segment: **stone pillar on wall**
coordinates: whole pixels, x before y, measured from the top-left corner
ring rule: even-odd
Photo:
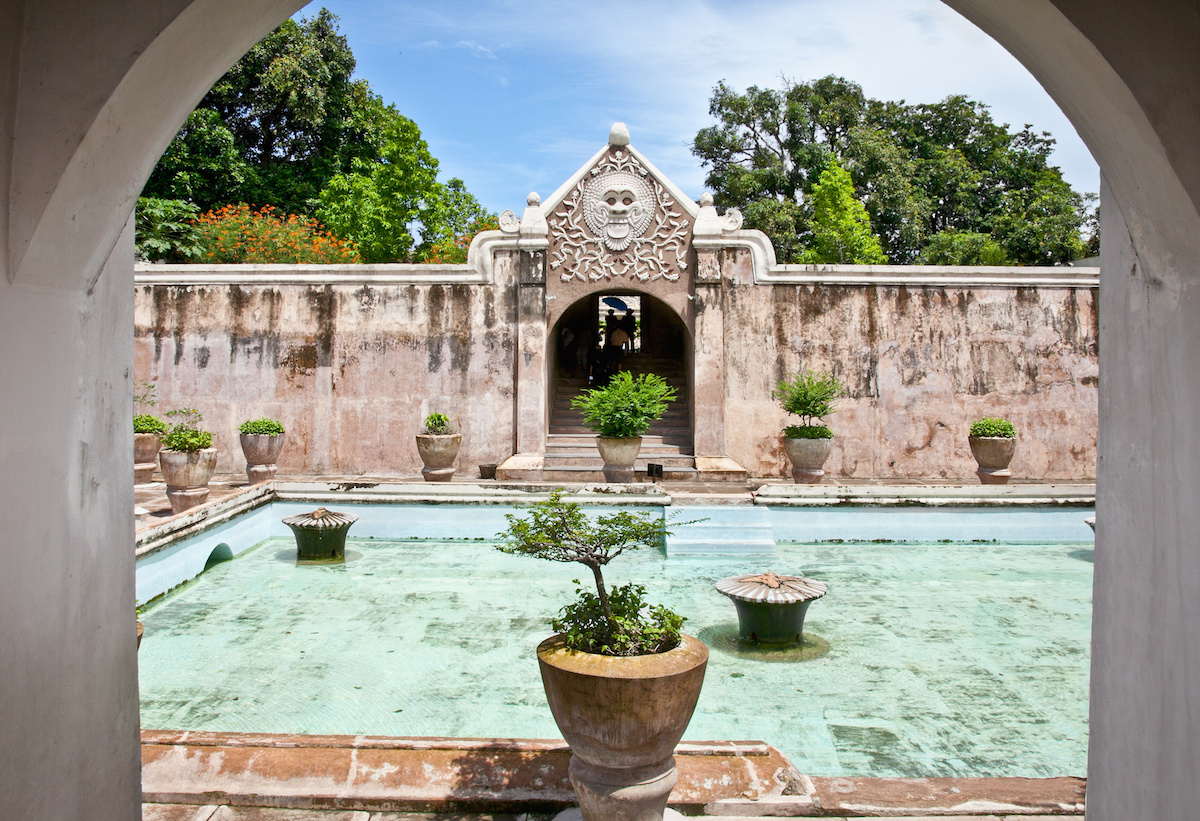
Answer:
[[[700,479],[742,480],[748,476],[745,468],[726,454],[725,384],[725,352],[724,295],[722,261],[726,244],[722,239],[741,228],[741,214],[734,209],[718,217],[711,193],[705,192],[700,199],[700,208],[693,230],[693,246],[696,256],[693,293],[695,317],[693,344],[694,390],[693,408],[694,414],[693,444],[697,471]]]
[[[549,246],[547,223],[537,193],[531,193],[527,199],[527,205],[517,228],[510,212],[502,215],[501,222],[506,231],[515,226],[518,234],[517,266],[518,270],[517,353],[515,364],[515,453],[498,467],[497,476],[502,479],[539,479],[543,464],[548,420],[548,388],[546,284],[547,250]]]

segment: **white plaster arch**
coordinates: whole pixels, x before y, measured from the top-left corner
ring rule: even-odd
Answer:
[[[0,400],[0,446],[7,503],[0,510],[6,573],[0,579],[0,615],[10,627],[0,639],[0,718],[8,741],[0,752],[0,789],[8,811],[27,820],[138,818],[136,708],[129,558],[120,553],[132,538],[127,481],[131,434],[123,423],[130,411],[129,287],[133,284],[129,219],[137,190],[193,104],[241,52],[303,4],[298,0],[0,0],[0,344],[6,351]],[[1016,55],[1055,98],[1097,158],[1104,176],[1101,397],[1089,811],[1092,821],[1192,817],[1200,797],[1200,637],[1188,626],[1200,623],[1200,507],[1193,502],[1200,483],[1200,322],[1200,216],[1200,93],[1200,25],[1193,0],[1129,3],[1122,0],[945,0]],[[47,624],[57,628],[54,648],[37,647]],[[103,550],[112,549],[115,564],[101,562]]]

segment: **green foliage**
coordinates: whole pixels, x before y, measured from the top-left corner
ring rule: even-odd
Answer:
[[[154,433],[161,434],[167,432],[167,426],[164,421],[152,415],[144,414],[140,414],[133,417],[133,429],[135,434],[140,433]]]
[[[839,379],[831,373],[811,370],[803,370],[790,379],[784,379],[779,382],[773,394],[787,413],[799,416],[802,422],[801,428],[814,428],[813,419],[821,419],[834,411],[837,400],[846,394],[846,389]],[[830,438],[827,436],[803,435],[795,438]]]
[[[476,235],[485,231],[497,230],[499,226],[498,219],[490,215],[473,220],[466,229],[451,240],[443,240],[433,244],[426,261],[433,264],[463,264],[467,262],[470,244]]]
[[[427,434],[440,435],[447,435],[452,433],[452,426],[449,417],[439,412],[433,412],[426,417],[423,424],[423,432]]]
[[[783,435],[786,438],[799,439],[826,439],[833,438],[833,432],[829,427],[821,425],[791,425],[784,428]]]
[[[167,412],[167,416],[178,419],[162,437],[162,445],[165,450],[184,452],[192,452],[212,447],[212,433],[199,428],[202,418],[201,414],[196,409],[186,408]]]
[[[239,427],[239,432],[243,434],[276,436],[281,435],[285,433],[285,428],[279,421],[265,417],[254,420],[249,420],[242,423]]]
[[[323,7],[314,17],[286,21],[257,44],[212,87],[164,153],[143,192],[148,197],[188,200],[205,213],[239,201],[301,217],[317,217],[340,238],[357,245],[364,262],[422,261],[437,243],[454,241],[475,220],[488,215],[461,180],[437,181],[437,164],[415,124],[375,94],[365,80],[354,80],[355,59],[334,15]]]
[[[194,204],[182,200],[141,197],[137,200],[135,223],[135,249],[138,257],[145,260],[181,263],[198,259],[202,251],[199,232],[194,222],[199,210]]]
[[[156,386],[153,381],[144,379],[137,382],[134,389],[134,393],[133,397],[135,408],[146,408],[153,407],[157,404],[156,393]]]
[[[1016,438],[1016,431],[1014,425],[1010,422],[1002,418],[986,417],[975,421],[971,426],[969,436],[978,437]]]
[[[639,655],[666,651],[677,645],[682,618],[661,606],[647,607],[643,599],[645,589],[632,585],[607,591],[601,568],[625,551],[660,546],[669,532],[666,522],[647,513],[620,512],[589,519],[579,504],[564,500],[562,490],[555,490],[547,500],[530,506],[523,515],[507,514],[508,527],[498,536],[505,541],[497,547],[503,552],[560,562],[578,562],[592,569],[596,594],[579,590],[580,598],[575,604],[567,606],[553,623],[554,630],[567,633],[568,646],[586,652],[596,652],[608,655]]]
[[[676,392],[665,380],[654,374],[634,376],[629,371],[621,371],[612,378],[607,385],[586,391],[572,400],[572,407],[582,412],[587,426],[603,436],[623,438],[641,436],[664,414],[669,404],[676,399]]]
[[[886,264],[887,260],[881,248],[879,240],[871,231],[870,221],[865,207],[856,199],[850,175],[832,158],[813,189],[811,198],[813,211],[810,223],[812,237],[810,247],[800,254],[800,261],[807,263],[856,264]]]
[[[950,229],[932,235],[918,257],[917,262],[930,265],[1001,266],[1012,264],[1003,247],[988,234]]]
[[[814,240],[807,232],[815,214],[811,195],[832,158],[847,170],[885,255],[895,263],[910,263],[918,259],[929,238],[948,229],[989,235],[1003,248],[1005,256],[1021,264],[1047,264],[1075,259],[1089,199],[1071,190],[1047,159],[1055,141],[1050,136],[995,123],[985,106],[958,95],[926,106],[868,99],[857,84],[831,76],[808,82],[785,82],[780,90],[751,87],[741,94],[720,82],[713,92],[708,110],[716,123],[698,131],[692,149],[708,170],[706,184],[713,190],[717,207],[740,207],[749,226],[768,232],[781,262],[797,262]],[[788,213],[799,203],[803,216]],[[788,235],[788,222],[795,226],[795,233]]]
[[[634,656],[665,652],[677,647],[681,640],[681,628],[685,619],[662,605],[648,605],[645,600],[645,587],[631,583],[624,586],[613,586],[607,594],[612,616],[607,618],[597,595],[577,587],[578,599],[562,608],[558,616],[552,620],[552,630],[563,635],[565,646],[576,651],[613,656]]]
[[[360,261],[357,249],[352,243],[340,239],[325,231],[318,221],[308,217],[278,213],[269,205],[254,211],[245,203],[229,205],[203,215],[196,222],[201,250],[200,261],[212,263],[268,263],[313,264],[355,263]]]

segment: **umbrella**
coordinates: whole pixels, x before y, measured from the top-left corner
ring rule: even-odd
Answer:
[[[608,297],[604,297],[601,301],[605,304],[619,311],[629,311],[628,307],[624,301],[617,297],[610,296]]]

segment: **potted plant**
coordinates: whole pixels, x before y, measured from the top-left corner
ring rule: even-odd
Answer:
[[[1015,451],[1016,439],[1016,430],[1012,423],[1003,418],[987,417],[976,420],[971,426],[968,439],[973,456],[978,464],[977,474],[982,484],[1006,484],[1012,473],[1008,468]]]
[[[568,770],[585,821],[613,818],[660,820],[677,777],[673,753],[689,722],[699,697],[709,651],[701,641],[679,632],[684,619],[662,605],[646,604],[644,587],[634,584],[606,589],[601,568],[624,551],[661,545],[667,531],[666,523],[647,514],[615,513],[590,519],[577,504],[564,500],[561,491],[554,491],[547,501],[532,506],[526,517],[508,513],[501,551],[554,561],[582,563],[593,571],[595,593],[577,587],[578,599],[562,609],[551,625],[557,634],[540,643],[537,652],[544,687],[553,717],[573,753]]]
[[[285,440],[285,428],[279,421],[265,417],[260,419],[244,421],[239,427],[240,443],[247,462],[246,471],[249,484],[253,485],[269,481],[274,478],[277,472],[277,460]]]
[[[157,466],[157,455],[161,447],[161,435],[166,432],[167,426],[160,418],[148,413],[137,413],[133,418],[134,440],[134,474],[135,484],[145,483],[152,480],[153,473]],[[135,407],[139,409],[151,408],[156,404],[154,384],[146,379],[138,383],[134,396]]]
[[[209,494],[208,482],[216,466],[217,450],[212,447],[212,433],[198,428],[202,418],[197,410],[188,408],[171,411],[165,415],[178,419],[162,437],[163,450],[159,454],[159,461],[167,487],[166,491],[173,513],[177,514],[204,503]]]
[[[451,421],[444,413],[432,412],[425,418],[422,432],[416,435],[417,450],[423,463],[422,474],[426,481],[435,482],[450,482],[455,471],[453,464],[461,444],[461,434],[453,432]]]
[[[676,392],[664,379],[654,374],[634,376],[628,371],[620,371],[603,387],[588,390],[573,399],[572,407],[583,412],[585,425],[598,433],[597,446],[604,463],[603,470],[606,482],[632,482],[634,477],[634,464],[642,442],[642,436],[665,412],[670,402],[675,400]]]
[[[834,411],[836,401],[846,394],[845,386],[830,372],[803,370],[790,379],[782,379],[773,393],[786,412],[800,417],[801,425],[788,425],[783,431],[785,450],[792,464],[792,475],[795,483],[819,483],[825,475],[823,467],[831,448],[833,431],[823,423],[823,418]]]

